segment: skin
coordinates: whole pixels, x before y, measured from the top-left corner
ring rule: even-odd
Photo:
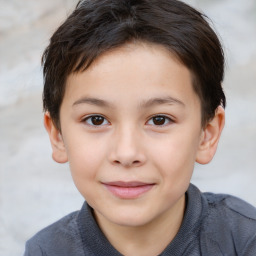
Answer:
[[[200,100],[192,88],[190,71],[183,65],[169,52],[161,46],[138,43],[127,45],[104,54],[97,59],[90,68],[81,73],[70,75],[67,80],[66,89],[60,112],[61,133],[54,125],[49,113],[45,113],[45,126],[49,134],[53,150],[53,159],[60,163],[69,162],[74,183],[80,192],[94,210],[95,217],[100,227],[112,245],[124,255],[158,255],[170,243],[177,233],[182,222],[185,206],[185,193],[189,185],[195,162],[206,164],[211,160],[215,152],[224,123],[224,111],[220,106],[216,111],[215,117],[202,129],[201,124],[201,113]],[[119,186],[108,186],[109,182],[140,182],[147,185],[142,187],[145,191],[139,194],[136,189],[120,188],[117,194],[112,191]]]

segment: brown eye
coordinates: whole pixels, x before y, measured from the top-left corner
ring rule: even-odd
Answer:
[[[163,126],[168,125],[168,124],[173,122],[173,121],[170,117],[163,115],[159,115],[152,117],[147,123],[147,124],[155,126]]]
[[[155,116],[157,117],[153,117],[153,121],[154,125],[164,125],[166,120],[166,117],[162,116]]]
[[[93,125],[100,125],[104,122],[104,118],[100,116],[93,116],[91,119]]]
[[[86,118],[85,121],[88,125],[95,126],[99,126],[108,124],[108,122],[103,116],[95,115],[96,116],[91,116]]]

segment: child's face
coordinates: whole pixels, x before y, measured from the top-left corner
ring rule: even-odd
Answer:
[[[138,44],[131,44],[104,54],[85,72],[68,76],[65,95],[61,106],[60,117],[64,149],[74,181],[78,189],[90,205],[94,208],[96,216],[112,223],[131,226],[139,226],[158,219],[165,213],[183,210],[184,194],[188,187],[202,137],[200,101],[192,88],[190,71],[181,64],[166,50],[159,46],[153,46]]]

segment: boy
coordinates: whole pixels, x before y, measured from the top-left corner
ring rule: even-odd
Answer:
[[[27,242],[25,255],[73,256],[92,255],[137,255],[141,256],[166,255],[204,255],[208,256],[229,255],[256,255],[256,209],[233,196],[202,193],[190,183],[195,161],[202,164],[210,162],[215,153],[225,119],[224,108],[226,103],[221,84],[223,80],[224,58],[220,42],[202,14],[180,1],[173,0],[85,0],[79,2],[75,10],[52,36],[51,41],[43,55],[44,75],[44,91],[43,100],[45,112],[44,122],[51,142],[54,161],[61,163],[69,162],[72,176],[76,186],[86,201],[80,211],[72,213],[40,232]]]

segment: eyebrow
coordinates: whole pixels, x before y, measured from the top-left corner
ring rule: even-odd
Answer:
[[[74,106],[81,104],[87,104],[94,105],[102,107],[111,107],[112,105],[108,102],[104,100],[96,98],[84,97],[74,102],[73,105]]]
[[[166,97],[161,97],[151,98],[147,100],[142,101],[139,105],[140,108],[148,108],[153,106],[166,104],[171,105],[177,104],[183,106],[184,108],[185,104],[182,101],[173,97],[168,96]],[[81,104],[87,104],[103,107],[113,108],[113,106],[111,103],[104,100],[98,98],[84,97],[74,102],[73,105],[74,106]]]
[[[140,105],[141,108],[147,108],[157,105],[161,105],[165,104],[172,105],[176,104],[180,105],[185,106],[185,105],[182,101],[172,97],[168,96],[169,97],[157,98],[153,98],[142,102]]]
[[[168,96],[166,97],[158,97],[150,99],[143,101],[140,105],[141,108],[148,108],[157,105],[161,105],[165,104],[172,105],[176,104],[180,105],[184,107],[185,105],[182,101],[178,99],[173,97]]]

